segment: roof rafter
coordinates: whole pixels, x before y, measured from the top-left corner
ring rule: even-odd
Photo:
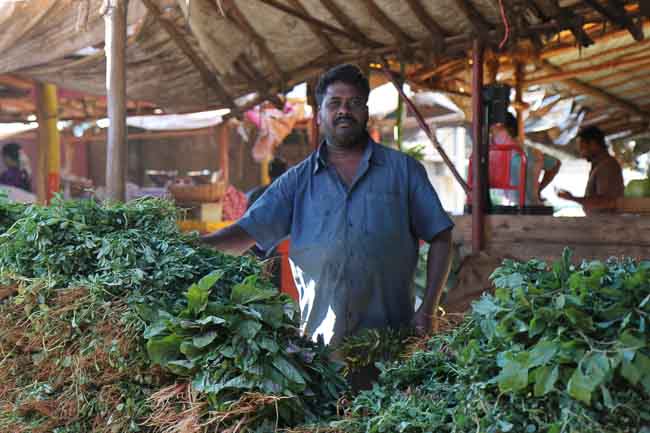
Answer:
[[[341,54],[341,51],[334,43],[328,35],[318,26],[312,22],[306,22],[306,23],[314,34],[329,51],[332,51],[337,54]],[[301,2],[300,0],[290,0],[296,9],[302,12],[307,15],[309,15],[308,11]]]
[[[333,0],[321,0],[322,5],[327,9],[345,30],[356,39],[361,40],[365,39],[366,37],[361,30],[345,13]]]
[[[277,108],[282,109],[283,105],[284,105],[281,99],[275,94],[273,94],[271,85],[265,78],[261,72],[255,68],[255,67],[248,57],[244,53],[233,63],[237,71],[246,78],[249,84],[258,91],[259,95],[267,97]]]
[[[577,91],[603,100],[609,103],[619,106],[627,111],[640,116],[646,120],[650,119],[650,115],[638,106],[630,102],[611,94],[604,90],[574,78],[562,79],[567,86]],[[553,65],[547,61],[538,59],[537,62],[539,66],[553,73],[562,72],[561,68]]]
[[[217,94],[232,110],[237,111],[237,106],[232,96],[230,95],[221,82],[220,77],[211,71],[201,57],[195,52],[193,48],[172,22],[162,17],[161,11],[156,3],[152,0],[142,0],[144,5],[154,18],[163,28],[177,46],[188,58],[198,71],[207,88],[213,89]]]
[[[265,39],[255,30],[245,16],[237,6],[235,1],[230,0],[225,4],[223,8],[227,17],[236,25],[239,30],[249,38],[255,44],[262,55],[267,61],[273,70],[275,75],[280,81],[284,82],[284,74],[277,59],[266,43]],[[213,5],[218,8],[217,4]]]
[[[444,42],[445,31],[440,26],[428,12],[419,0],[407,0],[410,9],[423,26],[428,31],[437,47],[441,47]]]
[[[623,3],[619,0],[607,0],[606,4],[604,5],[598,2],[598,0],[582,0],[604,17],[616,24],[628,30],[635,40],[640,41],[644,39],[644,34],[641,26],[636,23],[628,16]]]
[[[470,23],[472,28],[474,32],[477,36],[481,36],[487,34],[490,29],[490,25],[469,0],[455,0],[455,4],[460,8],[464,15]]]
[[[370,15],[383,27],[388,31],[399,44],[406,44],[414,41],[414,39],[410,36],[393,21],[389,16],[385,14],[373,0],[362,0]]]
[[[560,8],[557,3],[557,0],[552,0],[548,2],[552,10],[553,17],[555,16],[561,30],[565,29],[569,29],[580,44],[585,47],[594,44],[593,40],[582,27],[583,21],[581,17],[577,16],[568,8]]]
[[[615,69],[630,65],[640,66],[650,64],[650,55],[646,54],[646,55],[623,59],[617,59],[585,67],[569,70],[562,70],[548,75],[527,80],[525,84],[529,86],[532,85],[547,84],[555,81],[578,76],[597,73],[609,69]]]
[[[327,23],[310,15],[303,13],[276,0],[259,0],[260,2],[298,18],[306,22],[310,22],[331,33],[345,38],[359,45],[370,47],[377,47],[384,46],[380,42],[374,41],[363,35],[359,38],[355,37],[343,30]]]

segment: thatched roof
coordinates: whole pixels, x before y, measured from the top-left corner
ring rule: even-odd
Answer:
[[[649,58],[643,54],[648,42],[643,37],[648,36],[646,2],[641,1],[565,0],[180,0],[130,0],[129,20],[132,24],[127,51],[127,94],[129,99],[152,102],[174,112],[241,105],[237,98],[254,93],[258,99],[271,97],[297,83],[314,77],[326,67],[347,61],[367,67],[383,57],[407,64],[407,79],[419,87],[446,91],[456,95],[467,94],[468,52],[476,35],[495,51],[508,80],[508,53],[526,51],[527,81],[556,85],[559,92],[588,94],[595,113],[616,106],[615,118],[623,117],[622,113],[633,114],[628,120],[638,129],[647,126],[650,86],[644,86],[641,65],[647,70]],[[4,30],[0,36],[0,73],[12,73],[58,84],[63,88],[98,94],[104,93],[105,60],[102,52],[82,56],[78,50],[91,46],[101,48],[104,28],[100,11],[101,0],[35,0],[0,4],[0,24]],[[592,72],[583,68],[608,62],[611,67]],[[565,73],[564,69],[586,71],[578,75]]]

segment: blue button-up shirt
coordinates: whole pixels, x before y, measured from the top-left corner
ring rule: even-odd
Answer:
[[[328,164],[325,145],[274,182],[239,221],[238,225],[251,235],[264,250],[269,250],[289,235],[291,240],[290,259],[299,294],[303,328],[306,334],[315,338],[321,334],[326,342],[337,343],[343,338],[365,328],[401,327],[408,326],[414,314],[414,293],[413,278],[418,258],[418,239],[430,241],[439,233],[452,227],[453,223],[443,209],[422,165],[411,157],[369,140],[352,185],[348,187],[340,178],[334,166]]]

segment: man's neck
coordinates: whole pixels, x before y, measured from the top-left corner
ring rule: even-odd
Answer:
[[[351,146],[346,146],[338,144],[331,140],[326,140],[327,150],[328,154],[334,156],[359,155],[363,154],[365,150],[368,143],[366,138],[362,140],[360,140]]]
[[[591,162],[592,166],[596,166],[610,155],[609,154],[608,152],[602,152],[594,157]]]

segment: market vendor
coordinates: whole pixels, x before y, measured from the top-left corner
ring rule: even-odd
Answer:
[[[0,175],[0,184],[16,187],[28,192],[31,191],[31,181],[28,170],[21,165],[21,146],[17,143],[6,143],[2,149],[2,157],[6,168]]]
[[[564,190],[557,192],[560,198],[573,201],[581,204],[587,215],[597,213],[610,212],[616,207],[616,199],[624,195],[624,185],[621,166],[615,158],[609,154],[604,135],[599,128],[592,126],[580,131],[577,138],[580,155],[591,163],[591,167],[584,197],[577,197]]]
[[[451,232],[453,223],[443,209],[422,165],[405,154],[385,147],[370,139],[367,131],[369,82],[356,66],[340,65],[326,72],[320,79],[316,89],[317,121],[325,138],[318,150],[279,178],[236,224],[202,238],[205,242],[222,251],[239,254],[256,243],[264,250],[270,249],[289,235],[291,239],[290,256],[299,293],[303,327],[306,335],[335,344],[365,328],[401,327],[414,326],[421,334],[431,330],[435,310],[450,268]],[[418,256],[419,239],[429,242],[427,289],[421,306],[415,311],[413,278]]]

